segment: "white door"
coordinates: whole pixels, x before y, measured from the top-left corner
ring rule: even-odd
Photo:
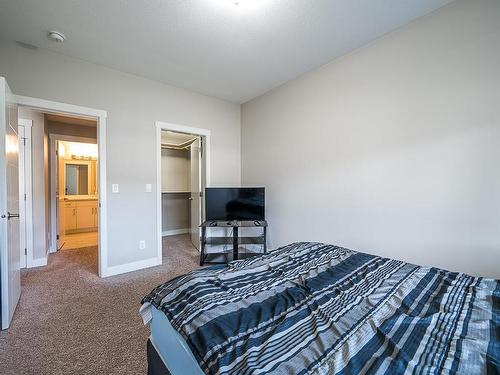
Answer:
[[[201,223],[201,201],[200,197],[201,187],[201,143],[199,137],[191,144],[190,151],[190,190],[191,194],[190,198],[191,206],[191,240],[194,246],[199,250],[200,248],[200,229],[199,227]]]
[[[31,158],[31,140],[32,120],[23,119],[19,119],[18,133],[19,143],[19,198],[20,206],[19,210],[20,236],[20,264],[21,268],[31,267],[33,242],[32,225],[32,191]]]
[[[2,329],[6,329],[10,324],[19,299],[21,290],[20,281],[19,212],[19,183],[18,148],[19,144],[17,130],[18,126],[17,119],[17,106],[13,101],[13,96],[4,78],[0,76],[0,197],[0,247],[1,307],[1,323]]]
[[[26,169],[25,146],[26,137],[25,136],[25,128],[19,123],[18,130],[19,154],[19,210],[20,240],[19,238],[20,246],[20,268],[27,268],[26,233],[26,194],[25,185]]]

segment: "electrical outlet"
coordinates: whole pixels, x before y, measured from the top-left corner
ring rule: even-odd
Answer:
[[[146,191],[147,193],[151,193],[152,191],[152,184],[146,184]]]
[[[119,193],[119,184],[112,184],[112,192],[115,193]]]
[[[146,241],[144,240],[140,240],[139,244],[139,248],[140,250],[144,250],[146,247]]]

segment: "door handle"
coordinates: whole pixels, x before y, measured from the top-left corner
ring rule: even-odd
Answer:
[[[10,220],[12,218],[17,218],[15,217],[19,218],[19,214],[15,214],[8,212],[7,215],[7,220]]]

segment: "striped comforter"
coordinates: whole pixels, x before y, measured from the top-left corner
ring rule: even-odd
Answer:
[[[263,256],[230,263],[227,267],[215,267],[198,270],[159,286],[143,299],[142,304],[150,304],[164,312],[173,326],[185,339],[203,371],[209,374],[391,374],[413,373],[418,374],[500,374],[500,282],[432,268],[423,267],[320,243],[296,243],[271,252]]]

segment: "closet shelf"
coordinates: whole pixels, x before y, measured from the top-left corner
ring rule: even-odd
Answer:
[[[191,192],[189,191],[162,191],[162,194],[191,194]]]

